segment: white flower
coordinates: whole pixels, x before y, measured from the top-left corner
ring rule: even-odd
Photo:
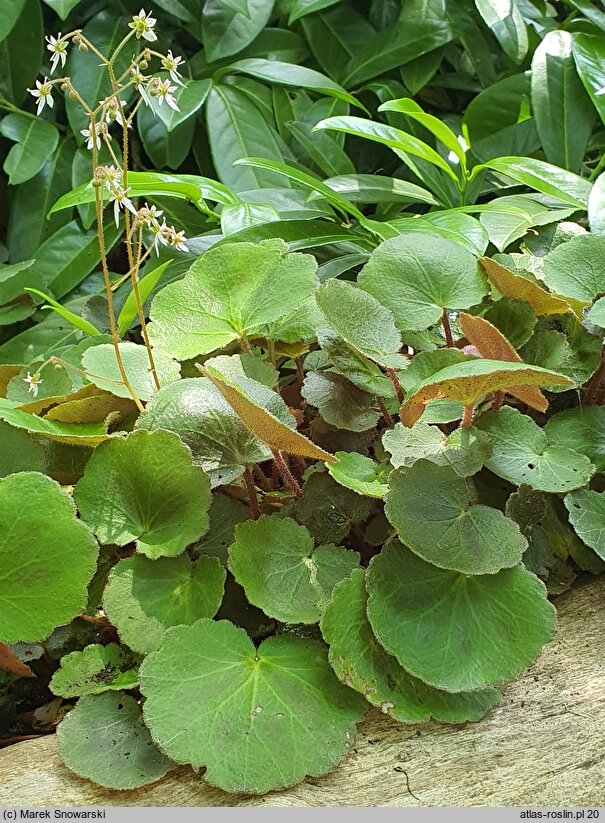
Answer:
[[[48,77],[45,77],[43,82],[36,80],[37,89],[28,89],[28,91],[33,97],[38,99],[37,108],[37,114],[39,115],[43,109],[46,103],[51,109],[54,105],[54,101],[52,97],[52,83],[48,82]]]
[[[132,22],[128,26],[134,30],[136,38],[139,39],[142,37],[148,41],[152,42],[157,40],[157,36],[153,30],[157,20],[151,16],[151,12],[147,15],[143,8],[141,9],[138,15],[133,16]]]
[[[184,231],[175,232],[174,227],[171,227],[172,231],[169,243],[170,246],[176,249],[187,253],[189,249],[186,244],[186,239]]]
[[[111,193],[115,190],[122,191],[121,184],[122,174],[122,170],[116,169],[113,165],[103,168],[103,177],[104,177],[107,190]]]
[[[61,33],[59,33],[58,38],[55,38],[51,35],[45,38],[48,44],[47,48],[51,53],[51,74],[55,71],[60,61],[62,67],[65,66],[67,55],[68,40],[62,41],[61,38]]]
[[[153,229],[160,226],[159,222],[159,218],[163,215],[163,211],[157,209],[155,205],[150,206],[146,203],[139,210],[138,215],[140,223],[151,229]]]
[[[147,93],[146,83],[148,80],[142,73],[140,69],[138,67],[130,69],[133,76],[135,89],[139,92],[144,102],[147,106],[151,106],[151,101]]]
[[[109,126],[114,122],[118,122],[119,125],[123,126],[124,124],[120,110],[124,111],[126,105],[126,101],[120,99],[120,104],[119,106],[118,101],[113,95],[100,102],[104,109],[104,115],[105,121]]]
[[[172,52],[170,49],[166,56],[161,59],[163,68],[169,72],[170,76],[174,82],[182,86],[185,85],[180,81],[181,76],[178,70],[179,66],[186,62],[179,56],[173,56]]]
[[[139,216],[137,210],[130,199],[126,196],[129,190],[129,189],[124,190],[117,188],[113,190],[109,203],[114,202],[114,216],[116,225],[119,229],[120,209],[127,209],[137,217]]]
[[[39,391],[38,386],[43,382],[37,373],[32,376],[28,370],[26,378],[23,378],[24,382],[29,384],[28,392],[32,394],[34,398],[37,397]]]
[[[172,86],[169,79],[168,79],[155,85],[155,90],[158,104],[160,107],[165,99],[167,105],[171,107],[174,111],[181,112],[173,96],[173,92],[177,91],[177,86]]]
[[[97,151],[101,149],[101,138],[99,133],[97,131],[94,140],[90,129],[84,129],[79,132],[87,139],[87,144],[86,146],[88,150],[92,150],[94,142],[96,142]]]

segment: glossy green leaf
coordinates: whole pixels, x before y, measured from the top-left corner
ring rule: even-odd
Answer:
[[[87,597],[87,587],[96,566],[98,547],[89,529],[77,518],[74,503],[55,481],[37,472],[23,472],[0,479],[0,557],[2,572],[0,583],[0,641],[6,643],[43,641],[56,627],[67,623],[85,608]]]
[[[277,60],[268,60],[257,58],[247,58],[231,64],[228,70],[248,75],[262,81],[299,89],[306,89],[330,96],[360,108],[364,107],[340,85],[319,72],[302,66],[287,63]]]
[[[66,698],[78,697],[123,689],[132,689],[138,687],[138,672],[129,654],[117,644],[111,643],[106,646],[95,644],[87,646],[81,651],[74,651],[63,657],[59,668],[52,677],[49,687],[53,693]]]
[[[141,690],[145,697],[145,720],[156,742],[177,762],[189,762],[196,768],[206,765],[205,781],[226,790],[260,793],[294,784],[308,774],[318,776],[327,772],[348,752],[354,741],[355,725],[363,715],[362,700],[338,682],[329,665],[324,647],[315,641],[292,636],[271,637],[256,648],[244,631],[225,621],[200,620],[193,626],[175,628],[168,633],[159,650],[145,659],[141,672]],[[242,761],[248,765],[244,772],[241,767]]]
[[[43,23],[42,10],[39,0],[17,0],[4,0],[3,9],[7,12],[2,15],[2,25],[5,30],[4,38],[0,38],[0,92],[15,104],[20,105],[26,96],[27,88],[33,86],[43,58]],[[15,20],[15,10],[18,14]]]
[[[529,42],[524,20],[516,2],[511,0],[475,0],[476,7],[487,26],[489,27],[502,48],[510,59],[515,63],[521,63],[529,48]]]
[[[605,122],[605,101],[600,93],[605,84],[605,73],[603,61],[605,57],[605,44],[602,36],[596,36],[580,32],[573,34],[572,53],[580,79],[589,95],[593,105],[602,121]]]
[[[225,570],[216,558],[202,557],[193,563],[185,553],[178,557],[162,557],[153,560],[137,555],[122,560],[112,568],[103,597],[103,608],[110,621],[116,628],[122,642],[137,653],[147,654],[159,648],[163,636],[168,629],[177,625],[190,625],[204,617],[211,618],[217,613],[223,596],[225,577]]]
[[[79,316],[64,307],[48,295],[43,292],[36,289],[26,287],[24,291],[28,293],[37,295],[46,301],[48,305],[41,307],[51,309],[54,311],[74,326],[90,336],[94,337],[101,334],[95,326]]]
[[[588,141],[591,135],[594,118],[594,110],[577,74],[572,53],[573,36],[567,31],[550,31],[535,52],[532,62],[531,83],[532,106],[537,129],[548,161],[563,168],[577,173],[581,170]]]
[[[144,305],[163,276],[165,271],[172,261],[170,260],[153,269],[141,278],[138,284],[138,288],[141,304]],[[118,317],[118,333],[120,337],[123,337],[137,317],[138,313],[136,297],[133,289],[129,294],[124,303]]]
[[[458,177],[447,163],[431,146],[412,135],[388,125],[352,116],[339,116],[328,118],[319,122],[316,126],[317,129],[323,129],[334,130],[380,143],[393,149],[399,158],[405,160],[404,155],[408,154],[423,159],[442,170],[451,178],[456,181]]]
[[[590,193],[588,203],[588,216],[590,229],[593,234],[601,236],[605,234],[605,173],[601,173],[597,178]]]
[[[464,309],[480,302],[487,291],[487,284],[474,256],[453,241],[419,233],[388,239],[373,252],[358,279],[359,285],[393,313],[397,327],[401,330],[423,330],[440,321],[444,309]]]
[[[132,397],[123,381],[113,344],[105,343],[87,349],[82,356],[82,365],[87,373],[87,378],[99,388],[121,397]],[[120,342],[119,349],[126,374],[133,390],[140,400],[149,401],[157,392],[151,369],[147,350],[145,346],[129,342]],[[165,386],[179,379],[180,375],[180,366],[164,351],[155,347],[152,353],[160,386]]]
[[[436,689],[413,677],[400,667],[396,659],[387,653],[375,638],[367,616],[367,598],[363,570],[354,570],[350,578],[338,584],[321,621],[322,634],[330,647],[328,659],[341,682],[361,693],[373,705],[402,723],[423,723],[432,718],[447,723],[461,723],[478,720],[500,701],[500,693],[495,689],[485,689],[472,692],[453,694]]]
[[[81,516],[103,543],[112,543],[122,546],[136,540],[137,550],[151,558],[177,555],[205,532],[208,526],[208,510],[211,500],[209,480],[203,471],[192,464],[190,451],[175,434],[165,431],[136,431],[124,439],[115,439],[97,448],[87,465],[84,476],[76,485],[74,494]]]
[[[267,240],[255,245],[248,243],[234,243],[213,248],[196,261],[183,279],[167,286],[155,297],[151,307],[149,333],[154,345],[164,349],[180,359],[192,358],[224,347],[233,341],[245,339],[255,334],[262,336],[265,326],[295,311],[305,299],[310,298],[319,284],[315,274],[316,264],[312,256],[288,253],[286,244],[280,240]]]
[[[273,10],[274,0],[247,0],[247,14],[237,11],[232,4],[219,0],[208,0],[204,7],[204,13],[202,19],[202,31],[203,41],[208,61],[212,62],[237,53],[250,44],[260,33],[266,25]]]
[[[45,465],[43,445],[27,433],[11,426],[4,422],[0,422],[0,478],[19,472],[28,471],[43,472]]]
[[[207,378],[195,378],[178,381],[162,389],[148,404],[145,411],[137,420],[137,428],[147,430],[164,429],[175,432],[192,451],[193,461],[209,475],[212,486],[230,483],[242,474],[246,465],[271,459],[271,451],[247,429],[227,402]]]
[[[458,158],[462,168],[466,169],[466,155],[454,132],[441,120],[433,115],[427,113],[410,97],[386,102],[379,107],[379,111],[392,111],[404,114],[418,122],[434,135],[444,146]]]
[[[390,522],[396,528],[402,542],[424,560],[439,568],[457,571],[467,575],[494,574],[504,568],[510,568],[519,563],[527,544],[516,523],[503,515],[499,510],[478,503],[478,495],[472,481],[458,476],[450,466],[438,466],[426,460],[419,460],[409,468],[399,469],[390,475],[385,512]]]
[[[179,111],[167,105],[154,105],[153,111],[166,127],[168,132],[172,132],[175,128],[193,116],[204,104],[212,86],[211,80],[198,80],[184,81],[184,85],[178,87],[173,96]]]
[[[61,20],[65,20],[68,15],[82,0],[43,0],[47,5],[54,10]]]
[[[492,455],[486,462],[487,467],[495,474],[518,485],[523,483],[539,490],[555,493],[570,491],[586,484],[595,472],[595,467],[585,455],[569,448],[560,446],[557,440],[549,442],[547,435],[531,418],[510,407],[504,407],[496,414],[483,414],[476,423],[477,427],[488,434],[492,447]]]
[[[433,194],[420,186],[395,178],[378,175],[360,174],[342,174],[324,180],[325,185],[351,202],[358,203],[394,203],[399,204],[416,202],[431,205],[439,205]]]
[[[80,777],[86,778],[105,788],[123,790],[134,789],[158,781],[176,766],[156,748],[143,721],[140,706],[134,698],[121,692],[110,692],[100,695],[83,697],[60,725],[58,732],[59,754],[69,769]]]
[[[440,569],[426,562],[395,541],[390,543],[371,561],[368,571],[368,615],[373,630],[382,646],[412,675],[437,688],[457,692],[481,689],[488,685],[498,685],[517,676],[535,660],[544,644],[551,640],[555,632],[555,608],[547,601],[545,585],[521,565],[489,575],[467,575]]]
[[[534,190],[538,191],[581,209],[586,209],[592,184],[584,178],[540,160],[521,157],[500,157],[483,163],[485,166],[518,182]]]
[[[26,116],[19,114],[9,114],[0,121],[0,134],[16,143],[9,151],[4,162],[3,169],[9,177],[9,185],[18,185],[30,179],[38,173],[57,146],[59,138],[59,132],[52,124],[39,118]]]
[[[0,397],[0,419],[15,427],[52,440],[69,444],[93,447],[106,440],[110,437],[106,432],[106,425],[99,423],[77,423],[71,424],[59,423],[41,418],[37,416],[15,408],[13,403]]]
[[[244,589],[249,602],[261,609],[269,616],[286,623],[317,623],[336,583],[345,578],[359,565],[359,554],[330,544],[314,549],[313,540],[308,530],[290,518],[279,518],[263,515],[259,520],[242,522],[236,526],[234,543],[229,547],[229,568],[236,580]]]

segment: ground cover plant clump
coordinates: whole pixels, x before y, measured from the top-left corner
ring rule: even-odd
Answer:
[[[588,2],[561,4],[490,2],[274,2],[162,0],[157,13],[116,2],[0,0],[1,128],[7,201],[0,271],[0,740],[7,744],[57,729],[60,755],[74,773],[114,790],[143,787],[187,763],[225,791],[262,793],[329,772],[354,748],[356,727],[372,707],[404,724],[474,722],[497,706],[507,685],[532,664],[557,631],[553,597],[605,568],[605,247],[603,145],[605,16]]]

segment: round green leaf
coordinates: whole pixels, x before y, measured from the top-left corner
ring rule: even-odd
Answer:
[[[575,299],[585,303],[590,303],[599,295],[605,292],[605,237],[586,233],[561,244],[546,256],[544,263],[544,282],[556,294]]]
[[[232,243],[209,250],[194,263],[183,279],[167,286],[158,293],[151,305],[149,333],[153,343],[179,359],[189,359],[223,348],[233,341],[266,332],[265,326],[293,312],[314,293],[319,284],[316,275],[316,262],[311,255],[290,254],[286,243],[277,238],[256,243]]]
[[[106,788],[122,790],[134,789],[159,780],[174,768],[174,764],[156,748],[143,722],[139,705],[133,698],[123,693],[108,692],[100,695],[83,697],[58,727],[59,752],[66,765],[77,775],[88,779]]]
[[[336,452],[335,456],[338,458],[338,463],[327,465],[329,474],[341,485],[352,490],[360,495],[382,499],[388,490],[387,482],[389,473],[391,469],[390,465],[380,464],[370,458],[354,452]]]
[[[234,542],[236,524],[248,519],[250,515],[249,508],[241,502],[230,497],[225,494],[214,494],[209,511],[209,528],[205,535],[198,541],[187,549],[194,558],[203,555],[217,558],[225,568],[228,562],[228,547]]]
[[[73,502],[62,490],[58,483],[38,472],[11,474],[0,482],[0,639],[4,643],[43,641],[56,627],[68,623],[86,607],[87,587],[96,566],[98,547],[88,527],[78,520]]]
[[[601,297],[594,304],[588,312],[586,316],[587,321],[602,328],[605,328],[605,298]]]
[[[313,540],[308,530],[290,518],[278,518],[264,514],[259,520],[242,522],[235,528],[235,541],[229,549],[229,568],[236,580],[245,590],[248,600],[271,617],[286,623],[314,623],[318,621],[335,584],[346,576],[359,565],[359,554],[332,545],[322,546],[314,550]]]
[[[211,500],[210,483],[204,472],[192,464],[190,449],[174,433],[165,431],[137,431],[122,439],[114,439],[98,447],[87,464],[85,473],[74,489],[74,496],[83,520],[89,524],[102,543],[110,543],[122,546],[136,539],[138,551],[152,558],[177,555],[204,533],[208,526],[208,510]]]
[[[400,422],[392,429],[385,431],[382,438],[383,445],[391,455],[391,464],[397,468],[412,466],[417,460],[426,459],[440,466],[450,466],[460,478],[474,475],[480,470],[491,453],[491,444],[486,434],[473,427],[457,429],[447,437],[435,426],[419,421],[410,428],[404,427]]]
[[[51,680],[49,687],[53,693],[66,698],[70,698],[124,689],[132,689],[138,686],[138,671],[127,653],[114,642],[106,646],[95,644],[88,646],[81,651],[75,651],[62,657],[60,667]]]
[[[322,418],[329,424],[337,428],[352,431],[366,431],[374,427],[381,415],[375,408],[373,395],[355,386],[344,377],[329,371],[307,372],[301,392],[302,396],[313,406],[318,409]]]
[[[545,587],[539,579],[519,565],[493,575],[469,576],[440,569],[424,561],[395,541],[385,546],[380,554],[372,559],[368,571],[368,614],[373,630],[382,646],[412,675],[437,688],[455,692],[474,690],[502,683],[515,678],[536,659],[542,647],[555,634],[555,609],[547,600]]]
[[[595,467],[585,455],[564,446],[550,444],[546,433],[529,417],[510,407],[504,407],[499,412],[481,415],[476,426],[488,434],[492,445],[492,454],[485,464],[495,474],[517,485],[525,484],[539,490],[555,493],[570,491],[586,484],[595,472]]]
[[[475,257],[458,243],[432,234],[410,233],[386,240],[372,253],[368,262],[357,279],[361,287],[372,295],[393,313],[397,327],[402,331],[424,330],[440,321],[444,309],[466,309],[480,302],[488,290],[486,279]]]
[[[178,557],[160,558],[153,560],[140,556],[123,559],[111,570],[103,598],[103,606],[108,618],[118,631],[121,640],[135,652],[146,654],[157,649],[166,630],[175,625],[190,625],[203,617],[213,617],[219,609],[224,592],[225,570],[216,558],[202,557],[193,564],[186,554]]]
[[[317,331],[317,338],[322,350],[335,369],[356,387],[371,395],[377,395],[381,397],[395,397],[395,391],[390,380],[375,363],[369,360],[339,334],[330,329],[319,327]]]
[[[605,468],[605,406],[581,406],[557,413],[547,421],[544,431],[549,442],[556,443],[558,447],[566,448],[584,454],[596,467],[598,472],[602,472]]]
[[[586,489],[581,489],[566,496],[564,502],[569,512],[569,519],[575,531],[582,541],[596,552],[601,559],[605,560],[605,493]]]
[[[131,394],[123,382],[116,358],[115,350],[112,344],[101,344],[87,349],[82,356],[82,367],[87,373],[88,379],[98,387],[117,396],[130,398]],[[150,368],[148,353],[145,346],[129,342],[121,342],[119,347],[125,371],[132,388],[140,400],[149,401],[158,392]],[[159,349],[153,349],[153,357],[160,386],[165,386],[180,379],[180,366],[170,355]]]
[[[322,776],[338,763],[354,743],[355,725],[363,715],[362,699],[338,682],[329,665],[325,648],[317,642],[290,635],[268,638],[257,649],[244,631],[225,621],[217,622],[205,619],[191,626],[180,626],[168,631],[160,648],[145,660],[141,669],[141,690],[146,699],[144,710],[145,719],[155,741],[172,759],[198,767],[206,765],[206,782],[232,792],[261,793],[293,785],[308,775]]]
[[[408,359],[399,353],[402,346],[401,336],[395,325],[392,312],[368,293],[350,283],[332,278],[322,285],[316,296],[317,303],[329,326],[357,350],[374,362],[386,367],[404,368]]]
[[[150,431],[160,428],[175,432],[192,451],[194,463],[202,468],[209,475],[212,487],[230,483],[242,474],[246,465],[270,459],[271,451],[243,425],[229,404],[207,378],[192,378],[178,381],[162,389],[150,402],[136,424],[137,428]]]
[[[419,556],[438,567],[473,575],[493,574],[504,568],[509,568],[519,563],[527,544],[516,523],[503,515],[499,510],[477,503],[478,495],[471,480],[459,477],[450,467],[442,467],[421,459],[410,468],[395,470],[390,476],[385,511],[387,517],[396,529],[403,543]]]
[[[394,658],[385,651],[375,638],[367,616],[367,596],[363,570],[354,570],[350,578],[338,584],[321,621],[321,628],[324,639],[330,645],[329,660],[340,681],[364,695],[371,704],[403,723],[423,723],[433,718],[444,723],[461,723],[478,720],[500,700],[500,693],[494,688],[454,694],[434,688],[407,673]]]

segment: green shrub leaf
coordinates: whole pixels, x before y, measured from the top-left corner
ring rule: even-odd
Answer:
[[[335,452],[339,463],[327,464],[329,474],[341,485],[354,491],[360,495],[382,499],[388,490],[387,482],[389,473],[391,469],[390,465],[380,464],[369,458],[354,452]]]
[[[564,501],[569,513],[569,519],[575,531],[582,541],[596,552],[601,559],[605,560],[605,493],[586,489],[581,489],[566,496]]]
[[[487,435],[473,427],[457,429],[448,436],[444,435],[438,427],[419,421],[410,428],[406,428],[400,422],[393,428],[385,431],[382,438],[383,445],[391,455],[391,464],[397,468],[411,466],[421,459],[429,460],[439,466],[450,466],[459,477],[472,476],[478,472],[491,454],[491,445]]]
[[[542,646],[553,637],[555,630],[555,608],[548,602],[544,585],[521,565],[489,575],[466,575],[435,568],[396,542],[392,542],[371,562],[368,572],[368,614],[373,630],[382,646],[412,675],[437,688],[455,692],[481,689],[488,685],[498,685],[517,676],[536,659]]]
[[[590,303],[599,295],[605,292],[605,266],[603,262],[605,254],[605,237],[583,234],[558,246],[545,257],[544,264],[544,281],[549,288],[557,293],[584,303]]]
[[[174,433],[163,431],[149,432],[140,430],[123,439],[115,439],[99,447],[88,462],[84,476],[75,487],[74,494],[81,516],[103,543],[111,543],[122,546],[136,540],[137,550],[151,558],[177,555],[205,532],[208,526],[207,512],[211,502],[210,483],[204,472],[192,464],[191,452]]]
[[[141,670],[141,689],[146,699],[144,710],[146,723],[159,746],[177,762],[190,763],[196,768],[206,765],[206,782],[232,792],[262,793],[292,785],[307,775],[320,776],[337,764],[353,745],[356,724],[363,714],[361,698],[338,682],[329,665],[325,649],[317,642],[293,636],[271,637],[256,648],[244,631],[225,621],[200,620],[194,626],[173,628],[166,636],[159,650],[145,660]]]
[[[113,344],[106,343],[86,349],[82,357],[82,366],[86,370],[88,379],[99,388],[121,397],[132,397],[124,383],[119,369]],[[119,347],[125,371],[132,388],[140,400],[148,401],[158,392],[150,368],[148,353],[145,346],[129,342],[121,342]],[[180,366],[169,354],[156,348],[152,351],[160,387],[179,380],[180,376]]]
[[[380,412],[376,409],[373,395],[359,388],[340,375],[330,371],[308,372],[302,386],[301,394],[312,406],[316,407],[324,420],[329,424],[337,428],[352,431],[365,431],[374,427],[380,418]]]
[[[548,420],[544,429],[548,442],[555,443],[559,447],[574,451],[584,455],[596,466],[597,471],[602,472],[605,468],[605,406],[589,406],[583,405],[573,409],[568,409],[558,413]]]
[[[352,525],[359,523],[368,518],[373,509],[373,501],[345,488],[333,479],[324,471],[310,474],[304,486],[304,496],[294,505],[294,515],[298,521],[307,527],[318,544],[338,543],[346,537]]]

